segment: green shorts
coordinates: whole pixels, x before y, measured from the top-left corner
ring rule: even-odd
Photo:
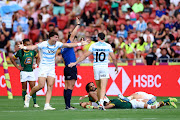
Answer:
[[[58,15],[60,13],[61,14],[65,14],[65,7],[63,6],[54,6],[53,9],[53,13],[54,15]]]

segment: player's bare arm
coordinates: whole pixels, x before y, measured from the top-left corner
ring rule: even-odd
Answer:
[[[18,65],[17,64],[15,61],[16,57],[15,59],[15,56],[11,56],[13,57],[10,57],[12,64],[19,70],[23,70],[23,67],[22,67]]]
[[[83,41],[83,40],[79,43],[63,43],[63,46],[61,47],[66,48],[70,48],[74,47],[87,45],[89,43],[87,41]]]
[[[38,48],[38,46],[36,45],[24,46],[23,44],[19,44],[18,46],[20,49],[29,50],[34,50]]]
[[[88,56],[92,54],[92,52],[88,51],[84,54],[84,55],[79,58],[76,62],[72,63],[69,64],[68,67],[72,67],[76,65],[80,62],[87,58]]]
[[[113,52],[110,52],[109,54],[111,57],[113,61],[113,65],[114,64],[116,68],[115,69],[117,75],[118,71],[117,61]]]
[[[70,38],[69,38],[72,43],[74,39],[74,38],[76,35],[80,25],[80,21],[76,16],[76,24],[77,24],[73,31],[72,32]]]

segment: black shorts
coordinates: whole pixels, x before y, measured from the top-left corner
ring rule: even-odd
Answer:
[[[69,67],[66,66],[64,69],[64,72],[65,80],[74,80],[72,79],[77,80],[77,70],[76,66],[71,67],[73,68]]]

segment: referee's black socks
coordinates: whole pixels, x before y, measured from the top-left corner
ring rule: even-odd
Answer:
[[[71,99],[72,91],[71,89],[67,89],[66,94],[66,106],[70,108],[71,107],[70,103]]]
[[[67,90],[64,89],[64,98],[66,106],[67,108],[67,101],[66,96]]]

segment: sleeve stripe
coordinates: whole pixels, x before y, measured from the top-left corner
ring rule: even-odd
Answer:
[[[108,104],[111,105],[115,106],[116,105],[112,103]]]
[[[17,59],[15,56],[15,55],[12,56],[16,59]]]

